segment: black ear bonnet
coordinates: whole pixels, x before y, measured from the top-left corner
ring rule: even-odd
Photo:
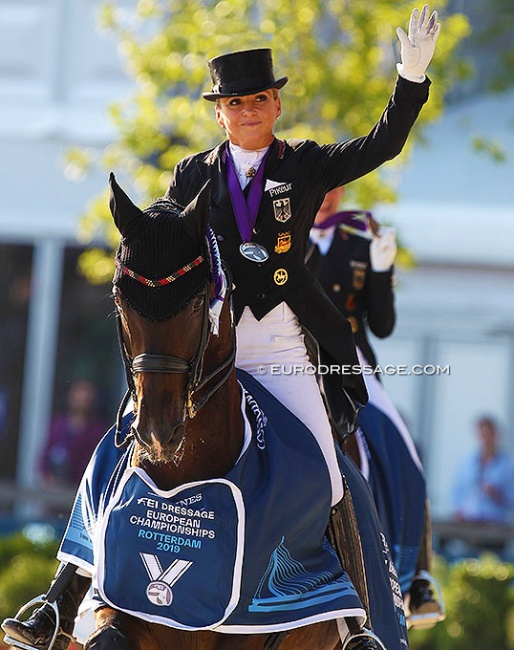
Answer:
[[[146,318],[153,321],[162,321],[170,318],[179,312],[210,280],[209,261],[205,237],[194,237],[191,228],[186,229],[182,214],[182,208],[167,199],[159,199],[139,214],[124,231],[116,256],[116,269],[112,283],[120,289],[133,309]],[[178,274],[177,279],[156,287],[145,284],[144,279],[154,282],[167,279]],[[181,270],[190,266],[195,260],[197,265],[180,275]],[[140,277],[136,279],[127,274],[127,269]],[[203,261],[198,261],[199,256],[203,256]]]

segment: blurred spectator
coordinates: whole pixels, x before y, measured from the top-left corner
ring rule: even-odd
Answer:
[[[21,404],[29,305],[31,294],[30,251],[27,247],[8,247],[0,244],[0,294],[2,298],[0,306],[0,329],[2,337],[2,354],[0,358],[0,439],[2,446],[2,453],[0,457],[0,479],[14,480],[16,469],[19,438]]]
[[[108,426],[104,420],[97,414],[97,390],[95,385],[87,379],[76,379],[69,385],[67,397],[67,411],[54,417],[50,425],[47,442],[43,454],[41,465],[42,474],[46,483],[77,487],[87,464],[97,443],[107,430]]]
[[[453,492],[453,505],[454,517],[460,521],[497,524],[505,524],[512,523],[514,510],[514,459],[500,448],[499,433],[497,424],[493,418],[485,416],[479,418],[476,423],[479,444],[479,448],[462,462],[457,472]]]

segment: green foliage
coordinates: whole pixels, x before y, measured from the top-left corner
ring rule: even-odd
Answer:
[[[133,78],[135,93],[130,99],[111,108],[111,116],[120,134],[119,141],[107,150],[103,163],[106,168],[127,174],[147,202],[165,192],[176,162],[186,155],[209,148],[225,137],[215,122],[212,103],[201,100],[201,93],[211,87],[206,61],[219,54],[256,47],[272,47],[276,76],[289,75],[289,82],[282,92],[284,113],[279,123],[278,137],[312,138],[319,142],[331,142],[366,134],[379,117],[391,93],[396,75],[395,62],[399,61],[396,26],[407,28],[410,14],[416,4],[409,0],[387,0],[342,2],[335,0],[246,0],[139,0],[135,16],[125,14],[112,2],[102,8],[101,25],[115,34],[128,71]],[[454,55],[457,44],[470,32],[467,20],[461,15],[446,16],[430,71],[434,83],[431,99],[424,109],[401,159],[405,160],[412,145],[425,126],[441,115],[445,93],[463,71]],[[369,208],[378,202],[394,202],[396,193],[378,170],[348,189],[348,199],[363,208]],[[92,206],[88,215],[90,233],[101,222],[111,241],[113,229],[110,217]],[[84,261],[83,268],[94,276],[94,265]],[[443,13],[448,0],[440,0],[437,9]],[[399,165],[401,160],[387,166]]]
[[[436,574],[442,585],[447,619],[430,630],[412,630],[409,635],[411,650],[460,650],[464,648],[475,648],[497,650],[514,650],[514,565],[501,563],[494,555],[485,555],[478,560],[465,560],[450,567],[445,565],[440,567]]]
[[[486,139],[480,136],[474,136],[472,140],[472,145],[477,152],[486,154],[494,161],[498,163],[504,163],[507,159],[505,152],[499,142]]]
[[[37,542],[30,539],[21,533],[0,538],[0,620],[14,615],[23,604],[41,594],[46,593],[57,568],[58,563],[55,557],[58,543],[54,540]]]

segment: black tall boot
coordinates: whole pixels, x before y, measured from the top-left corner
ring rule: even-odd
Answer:
[[[417,572],[412,582],[406,601],[407,624],[409,628],[427,629],[431,628],[437,623],[445,619],[444,604],[440,587],[435,579],[430,573],[432,553],[432,547],[431,542],[432,538],[430,509],[428,499],[425,504],[425,518],[423,534],[418,557]]]
[[[48,649],[56,628],[56,616],[53,607],[46,602],[32,614],[25,622],[14,618],[6,618],[1,625],[11,645],[22,648],[27,647],[42,650]],[[59,573],[48,593],[46,599],[57,604],[60,619],[59,630],[52,650],[66,650],[71,642],[77,611],[91,583],[91,578],[74,573],[66,579],[66,583],[59,595],[55,599],[50,597],[53,587],[59,579]]]
[[[445,613],[441,594],[434,578],[427,571],[421,571],[415,577],[412,583],[406,600],[407,622],[409,628],[426,629],[432,628],[437,623],[445,619]]]

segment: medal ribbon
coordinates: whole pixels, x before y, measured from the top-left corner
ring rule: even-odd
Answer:
[[[251,241],[252,231],[255,224],[263,192],[263,182],[265,162],[271,149],[271,145],[262,159],[256,175],[251,180],[248,194],[248,198],[245,197],[238,179],[234,163],[229,149],[227,145],[226,155],[227,169],[227,182],[230,197],[236,220],[236,223],[243,242],[247,242]]]
[[[314,224],[313,228],[324,230],[334,225],[343,224],[364,232],[368,229],[368,222],[371,217],[371,212],[362,210],[352,210],[350,211],[343,211],[336,213],[320,224]]]

